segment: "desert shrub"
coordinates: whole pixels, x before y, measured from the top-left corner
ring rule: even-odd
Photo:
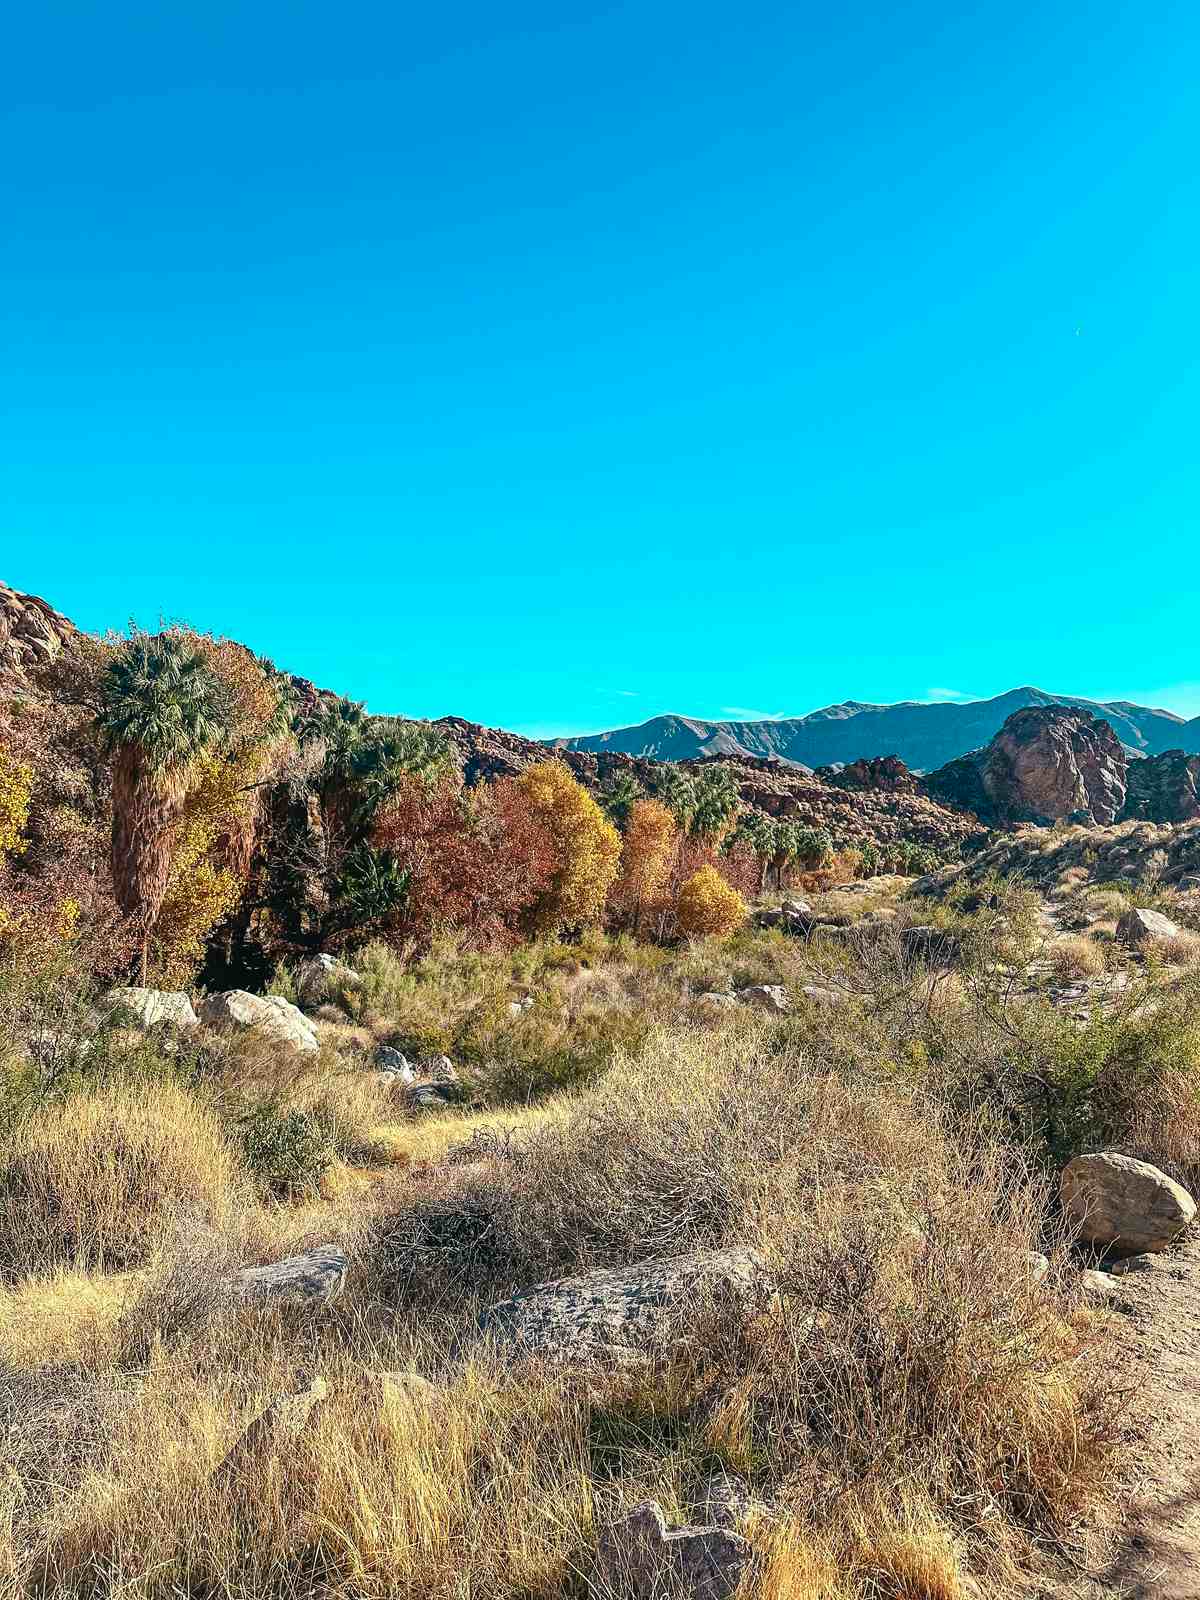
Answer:
[[[89,1268],[131,1266],[149,1257],[171,1219],[186,1215],[219,1228],[227,1223],[239,1203],[239,1161],[212,1111],[186,1091],[167,1082],[140,1085],[111,1082],[39,1108],[13,1128],[0,1156],[0,1271],[11,1276],[61,1265]]]
[[[1183,966],[1190,967],[1200,962],[1200,938],[1189,932],[1180,932],[1176,934],[1158,936],[1147,942],[1144,952],[1149,960],[1162,965]]]
[[[251,1106],[238,1121],[237,1130],[246,1164],[255,1180],[269,1193],[279,1196],[318,1192],[322,1179],[334,1160],[337,1149],[336,1131],[331,1117],[324,1112],[284,1107],[269,1100]]]
[[[686,938],[727,937],[742,925],[748,915],[748,907],[740,895],[712,865],[705,865],[684,883],[679,893],[676,914],[680,934]]]
[[[1105,953],[1091,938],[1081,935],[1066,935],[1054,941],[1048,949],[1048,958],[1056,975],[1064,980],[1094,976],[1103,972],[1106,967]]]

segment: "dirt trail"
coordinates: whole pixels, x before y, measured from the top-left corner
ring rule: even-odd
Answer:
[[[1129,1423],[1132,1432],[1128,1499],[1117,1520],[1110,1548],[1087,1576],[1048,1593],[1080,1600],[1200,1600],[1200,1239],[1194,1239],[1177,1254],[1156,1258],[1153,1269],[1120,1277],[1113,1307],[1117,1320],[1114,1354],[1123,1383],[1131,1392]]]

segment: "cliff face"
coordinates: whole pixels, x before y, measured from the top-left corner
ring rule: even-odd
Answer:
[[[1139,819],[1173,823],[1182,823],[1200,818],[1200,756],[1177,750],[1129,765],[1125,817],[1130,820]]]
[[[1124,812],[1129,761],[1110,724],[1079,709],[1039,705],[1014,712],[987,746],[947,765],[924,780],[924,791],[944,803],[970,810],[986,822],[1051,822],[1071,817],[1103,825],[1114,823]]]

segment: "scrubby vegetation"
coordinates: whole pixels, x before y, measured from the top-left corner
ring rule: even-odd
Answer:
[[[367,717],[349,701],[296,706],[289,681],[237,648],[175,630],[162,638],[96,642],[53,675],[54,697],[6,708],[0,776],[0,1576],[13,1596],[570,1599],[594,1591],[602,1530],[647,1498],[675,1522],[701,1518],[715,1472],[743,1488],[744,1600],[937,1600],[1014,1590],[1031,1567],[1078,1563],[1119,1474],[1122,1395],[1105,1316],[1081,1296],[1076,1245],[1053,1200],[1058,1166],[1081,1149],[1118,1148],[1200,1187],[1200,975],[1191,969],[1183,893],[1150,880],[1101,885],[1086,873],[1045,885],[973,867],[918,891],[820,833],[745,814],[721,769],[590,794],[556,761],[469,788],[432,729]],[[589,1372],[478,1340],[482,1308],[541,1282],[716,1250],[752,1250],[772,1288],[753,1308],[698,1294],[669,1338],[636,1364]],[[314,1040],[303,1049],[262,1028],[156,1021],[108,992],[143,975],[194,1000],[238,985],[304,1008]],[[341,1296],[298,1304],[244,1299],[234,1276],[323,1244],[350,1263]],[[1169,900],[1184,934],[1131,954],[1114,936],[1125,909]],[[766,889],[807,894],[791,925],[763,926],[753,907]],[[310,1394],[304,1426],[246,1429],[279,1398]]]

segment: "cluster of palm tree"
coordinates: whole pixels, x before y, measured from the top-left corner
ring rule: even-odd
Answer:
[[[776,888],[782,889],[784,875],[790,866],[799,866],[808,870],[818,867],[832,855],[834,848],[833,840],[826,829],[807,826],[787,818],[779,819],[760,813],[751,813],[742,819],[738,828],[729,841],[730,848],[740,845],[748,847],[759,859],[761,872],[760,891],[767,891],[773,880]]]

